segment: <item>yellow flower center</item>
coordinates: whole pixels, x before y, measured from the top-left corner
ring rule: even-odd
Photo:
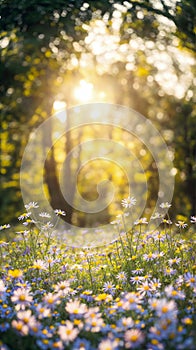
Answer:
[[[162,312],[165,313],[169,312],[168,311],[168,307],[167,306],[163,306],[162,308]]]
[[[50,298],[47,300],[49,304],[52,304],[54,300],[52,299],[54,298]]]
[[[60,290],[64,290],[66,287],[67,286],[61,285],[60,288]]]
[[[146,291],[150,289],[149,286],[144,286],[144,290],[146,290]]]
[[[174,292],[173,290],[171,294],[174,296],[178,295],[177,294],[177,291],[174,290]]]
[[[135,335],[131,335],[130,339],[132,342],[136,342],[138,339],[138,335],[134,334]]]
[[[175,333],[171,333],[169,336],[169,339],[174,339],[175,337]]]
[[[22,324],[17,324],[16,327],[17,330],[20,331],[22,330]]]
[[[153,309],[154,308],[157,306],[157,302],[153,302],[152,305]]]
[[[134,303],[136,301],[132,298],[130,298],[129,301],[129,303]]]
[[[29,322],[29,318],[25,317],[24,319],[23,317],[23,322],[27,324]]]

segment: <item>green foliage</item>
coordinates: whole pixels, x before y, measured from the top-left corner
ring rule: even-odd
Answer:
[[[170,2],[163,0],[158,1],[156,4],[152,1],[148,0],[140,1],[130,1],[130,9],[128,12],[128,16],[131,16],[132,21],[128,21],[132,23],[132,28],[138,27],[136,23],[140,24],[139,25],[139,32],[142,37],[152,35],[152,39],[156,38],[155,37],[156,33],[149,29],[157,27],[156,17],[159,16],[166,18],[170,21],[175,25],[175,29],[173,33],[175,35],[180,39],[183,47],[185,47],[191,51],[195,52],[195,40],[196,38],[195,33],[196,9],[196,5],[194,0],[189,1],[185,0],[175,1]],[[137,13],[141,10],[144,14],[144,20],[138,20]],[[125,18],[125,27],[126,29],[127,16]],[[117,1],[122,4],[123,4],[123,1]],[[145,21],[147,25],[145,27]]]
[[[89,49],[85,41],[88,31],[84,24],[89,25],[97,19],[102,19],[106,14],[108,32],[112,34],[112,27],[113,15],[117,5],[122,5],[124,1],[90,1],[84,6],[83,1],[46,0],[42,1],[32,0],[0,0],[1,34],[0,92],[2,96],[0,105],[1,119],[1,208],[1,222],[13,220],[22,203],[19,180],[20,167],[22,156],[30,134],[35,128],[51,115],[53,103],[58,96],[67,101],[68,106],[77,103],[73,98],[73,90],[80,78],[91,77],[95,80],[95,87],[103,86],[112,94],[114,103],[125,104],[135,109],[152,120],[161,132],[169,131],[174,136],[167,140],[169,146],[175,154],[174,165],[177,170],[176,179],[176,189],[174,199],[176,210],[186,215],[194,214],[196,202],[195,195],[195,117],[192,98],[178,99],[163,92],[161,85],[155,78],[159,70],[153,63],[149,63],[148,55],[153,49],[147,50],[140,47],[135,55],[135,70],[128,71],[124,62],[119,60],[111,65],[107,73],[100,75],[96,72],[97,66],[97,55],[93,56],[94,66],[85,73],[81,67],[69,68],[69,62],[71,57],[79,59],[83,53],[88,53]],[[158,9],[153,5],[153,1],[130,1],[131,8],[122,13],[122,21],[119,33],[119,46],[139,37],[145,43],[151,41],[155,46],[157,56],[163,49],[156,49],[161,44],[166,52],[172,46],[174,34],[180,39],[179,44],[181,52],[187,47],[190,53],[194,51],[195,36],[194,32],[195,2],[182,0],[173,5],[168,5],[162,0]],[[143,164],[149,183],[149,197],[147,206],[151,207],[156,199],[157,182],[155,185],[156,169],[152,161],[147,156],[143,158],[137,153],[138,158],[143,160]],[[52,167],[53,174],[57,177],[62,161],[58,159],[58,146],[53,154],[49,153],[48,166]],[[175,25],[168,32],[160,26],[160,18],[167,18]],[[182,75],[180,64],[169,52],[172,62],[172,66],[178,76]],[[72,135],[60,149],[66,149],[65,155],[72,146],[76,145],[76,141]],[[87,187],[84,182],[80,191],[87,197],[93,195],[92,189],[93,185]],[[156,119],[160,113],[164,114],[162,119]],[[70,172],[78,168],[76,162]],[[194,90],[192,86],[186,89]],[[164,35],[159,36],[162,30]],[[118,137],[123,136],[119,133]]]

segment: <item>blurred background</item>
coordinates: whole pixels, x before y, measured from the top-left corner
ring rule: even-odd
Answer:
[[[194,215],[196,210],[196,164],[196,119],[194,103],[195,67],[195,38],[194,25],[196,17],[196,2],[181,0],[98,1],[32,0],[0,0],[1,31],[0,38],[1,57],[0,70],[0,93],[1,133],[0,154],[1,183],[0,196],[1,204],[0,223],[14,223],[18,215],[24,210],[20,187],[20,167],[24,150],[33,131],[54,113],[73,106],[90,102],[106,102],[125,105],[134,109],[152,121],[166,142],[174,165],[169,176],[175,177],[175,188],[173,200],[172,216],[179,214],[186,216]],[[87,126],[82,128],[77,128],[62,137],[49,152],[45,164],[44,180],[45,192],[53,208],[60,208],[67,212],[66,221],[80,226],[93,225],[95,221],[103,223],[110,221],[120,212],[121,200],[128,195],[128,185],[126,175],[115,163],[101,161],[91,162],[84,166],[79,173],[78,185],[81,195],[88,200],[94,200],[97,196],[96,184],[101,180],[110,179],[118,189],[114,202],[111,207],[98,214],[93,219],[73,209],[63,198],[59,184],[60,171],[69,152],[76,146],[76,151],[66,164],[64,183],[73,188],[73,196],[72,201],[74,205],[75,188],[72,182],[73,175],[80,167],[82,160],[82,147],[78,146],[87,140],[100,136],[119,142],[133,153],[141,163],[145,174],[135,170],[134,182],[143,184],[147,178],[148,186],[147,202],[145,212],[149,213],[157,198],[158,178],[156,164],[146,147],[135,138],[119,128]],[[43,136],[43,148],[47,146],[53,132],[48,131],[47,138]],[[69,113],[66,121],[69,123]]]

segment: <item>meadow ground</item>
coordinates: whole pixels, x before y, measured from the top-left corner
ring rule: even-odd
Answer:
[[[194,229],[196,218],[192,216],[187,222],[181,221],[171,223],[169,217],[162,218],[162,223],[159,228],[153,231],[147,231],[147,221],[144,217],[135,222],[131,230],[127,231],[120,220],[116,221],[115,225],[111,226],[111,230],[118,229],[119,237],[107,246],[93,249],[78,249],[69,247],[54,235],[49,220],[49,214],[40,212],[40,218],[44,222],[40,230],[35,227],[29,214],[31,207],[35,207],[35,203],[30,203],[26,212],[19,217],[24,226],[23,230],[14,233],[14,238],[8,242],[0,240],[0,257],[1,261],[0,280],[0,350],[45,350],[49,349],[98,350],[138,349],[155,350],[167,350],[196,349],[194,334],[195,325],[194,316],[194,299],[196,290],[194,238]],[[1,234],[5,234],[10,225],[1,225]],[[130,206],[124,202],[125,208]],[[162,215],[157,213],[157,217]]]

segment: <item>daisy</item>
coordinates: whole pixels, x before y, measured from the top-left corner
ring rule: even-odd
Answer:
[[[57,255],[61,253],[60,247],[59,249],[57,246],[51,246],[48,252],[50,254]]]
[[[44,225],[42,225],[42,230],[45,231],[46,231],[52,228],[53,227],[55,226],[49,221],[50,222],[48,222]]]
[[[181,260],[181,258],[175,258],[173,259],[169,259],[168,262],[171,267],[173,264],[179,264]]]
[[[160,204],[160,208],[165,209],[169,209],[171,206],[171,204],[167,202],[164,203],[164,202]]]
[[[154,337],[152,337],[151,342],[151,343],[147,345],[147,349],[150,350],[164,350],[164,346]]]
[[[129,349],[131,348],[135,348],[141,345],[144,341],[144,336],[140,330],[136,329],[126,330],[124,337],[125,341],[125,348]]]
[[[18,320],[13,320],[11,324],[14,329],[22,335],[23,335],[23,336],[28,334],[29,332],[29,327],[21,321],[20,320],[16,321]]]
[[[59,293],[60,295],[65,296],[69,294],[71,292],[70,283],[69,281],[64,281],[60,282],[54,286],[55,290],[55,292]]]
[[[157,300],[157,305],[155,307],[156,312],[159,317],[163,317],[164,318],[166,317],[170,319],[171,318],[177,315],[177,309],[176,304],[173,300],[169,301],[166,299],[164,298],[162,299]]]
[[[80,316],[86,313],[88,309],[87,310],[87,306],[83,303],[80,303],[79,300],[76,300],[68,302],[65,308],[68,313],[74,315]]]
[[[142,280],[143,282],[144,278],[143,276],[134,276],[130,278],[130,282],[133,284],[137,284],[141,283]]]
[[[26,210],[29,210],[33,208],[38,208],[39,206],[37,202],[31,202],[25,205],[25,207]]]
[[[36,224],[36,221],[32,219],[27,219],[24,223],[23,221],[23,225],[26,226],[33,224]]]
[[[150,328],[150,337],[158,339],[159,341],[162,339],[167,339],[171,341],[175,336],[176,332],[175,321],[177,320],[171,319],[173,320],[164,319],[160,319],[156,324],[156,326]],[[157,348],[154,349],[158,350]],[[174,322],[171,322],[172,321]],[[164,348],[165,350],[165,347]]]
[[[59,295],[57,294],[48,293],[48,294],[44,296],[43,301],[46,306],[52,309],[58,304],[60,303],[59,299]]]
[[[20,230],[22,231],[18,231],[15,233],[20,234],[24,237],[26,237],[30,231],[28,230]]]
[[[38,314],[38,318],[41,319],[48,317],[52,316],[51,315],[51,311],[50,309],[46,307],[41,304],[38,304],[36,307],[36,311]]]
[[[159,280],[160,279],[153,278],[151,281],[152,288],[155,290],[161,288],[161,284]]]
[[[19,221],[29,218],[31,214],[31,212],[29,212],[21,214],[18,218]]]
[[[94,333],[100,332],[100,331],[104,326],[105,325],[103,319],[100,317],[96,317],[92,318],[86,318],[86,322],[85,327],[86,330]]]
[[[120,328],[120,330],[124,329],[123,330],[131,328],[133,328],[134,322],[132,318],[130,317],[123,317],[118,321],[118,325]]]
[[[45,212],[41,212],[40,214],[39,212],[39,216],[43,218],[51,218],[51,215],[49,213]]]
[[[151,279],[152,275],[148,274],[147,274],[143,276],[146,281]]]
[[[46,262],[40,259],[36,260],[35,260],[31,268],[33,269],[40,270],[45,270],[47,269],[46,264]]]
[[[195,287],[196,285],[196,276],[195,276],[189,272],[188,272],[184,275],[184,279],[187,286]]]
[[[11,227],[10,224],[3,224],[5,225],[0,225],[0,231],[4,229],[10,228]]]
[[[152,286],[152,283],[151,282],[145,281],[145,282],[141,284],[141,285],[137,287],[137,291],[143,296],[146,295],[151,296],[154,289]]]
[[[124,299],[122,301],[122,305],[121,305],[124,310],[137,310],[138,308],[138,306],[141,302],[141,297],[137,295],[135,294],[137,293],[131,292],[126,294]]]
[[[116,275],[117,280],[121,282],[125,282],[127,280],[127,276],[125,272],[123,271],[121,272],[119,272],[117,276]]]
[[[135,226],[144,224],[148,224],[147,220],[144,216],[143,218],[141,218],[135,221],[134,224]]]
[[[25,307],[30,305],[33,299],[32,296],[28,293],[30,293],[29,289],[21,288],[19,288],[15,290],[12,297],[11,298],[12,302],[17,305],[15,306],[17,310],[24,309],[25,309]]]
[[[76,338],[79,333],[79,331],[76,327],[75,329],[74,326],[72,322],[68,320],[65,323],[65,325],[60,325],[58,331],[58,333],[61,339],[65,344],[69,344],[71,342]]]
[[[103,289],[105,293],[110,293],[108,294],[114,295],[115,293],[116,288],[115,287],[112,283],[113,282],[105,282],[104,285]]]
[[[64,211],[60,209],[58,209],[54,210],[54,211],[57,216],[66,216],[66,215],[65,211]]]
[[[167,267],[169,268],[165,268],[164,271],[164,275],[169,276],[176,274],[177,270],[176,272],[176,269],[174,269]]]
[[[94,319],[101,316],[101,314],[99,308],[100,307],[91,307],[84,316],[86,319]]]
[[[170,298],[181,300],[184,300],[185,298],[185,294],[181,291],[174,289],[175,288],[171,285],[170,285],[165,288],[165,292],[167,297]]]
[[[151,252],[147,254],[144,254],[143,257],[146,262],[147,261],[152,261],[157,257],[156,254],[155,254]]]
[[[121,201],[122,206],[126,208],[131,208],[131,207],[136,205],[136,199],[134,197],[130,197],[130,196],[126,198]]]
[[[174,224],[181,229],[182,228],[186,228],[188,226],[184,221],[180,221],[180,220],[176,223]]]
[[[117,349],[118,343],[117,341],[109,339],[105,339],[107,340],[102,340],[100,344],[99,345],[98,350],[113,350]]]
[[[158,303],[158,299],[154,298],[150,299],[149,298],[148,304],[149,302],[149,305],[152,310],[156,310]]]
[[[29,328],[34,327],[37,323],[35,316],[33,316],[31,310],[27,310],[23,311],[19,311],[17,314],[17,318],[25,324],[28,325]]]
[[[132,270],[132,273],[138,275],[143,273],[144,269],[140,268],[139,268],[135,270]]]
[[[165,254],[162,250],[159,254],[159,252],[156,253],[157,258],[162,258]]]
[[[151,219],[155,220],[159,218],[162,218],[163,216],[163,215],[157,212],[155,212],[155,214],[151,216]]]
[[[166,238],[166,237],[163,233],[157,232],[153,235],[154,241],[155,239],[155,242],[159,241],[160,242],[164,242]]]

